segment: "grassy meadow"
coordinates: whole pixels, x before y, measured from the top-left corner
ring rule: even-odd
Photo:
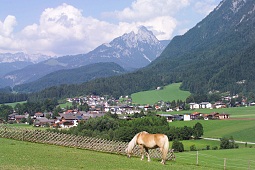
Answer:
[[[218,150],[198,151],[198,165],[196,165],[197,159],[197,152],[190,152],[176,153],[176,161],[167,161],[166,165],[159,164],[160,159],[152,159],[151,163],[146,160],[142,161],[137,157],[131,157],[130,159],[123,155],[104,153],[68,147],[66,147],[19,141],[8,139],[0,138],[0,148],[1,152],[0,161],[1,162],[0,167],[1,170],[41,170],[45,169],[50,170],[79,170],[84,169],[88,170],[92,169],[117,170],[152,169],[163,170],[167,169],[190,170],[196,169],[201,170],[205,169],[212,170],[223,169],[224,165],[223,163],[225,157],[227,160],[227,169],[232,169],[236,170],[241,169],[255,168],[255,157],[255,148],[224,150]]]
[[[132,101],[135,104],[142,104],[140,105],[147,104],[153,104],[161,100],[166,101],[180,100],[185,101],[186,99],[190,94],[191,93],[187,91],[183,91],[179,89],[181,83],[174,83],[164,87],[160,90],[154,90],[146,91],[135,93],[131,95]]]
[[[20,103],[18,104],[23,104],[27,102],[28,101],[23,101],[21,102],[8,103],[5,103],[5,105],[8,105],[14,108],[16,105],[16,104]]]

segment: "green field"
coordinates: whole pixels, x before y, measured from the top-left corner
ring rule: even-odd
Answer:
[[[68,105],[68,107],[72,106],[72,103],[71,102],[67,102],[65,103],[59,104],[60,108],[66,108]]]
[[[236,170],[243,169],[254,169],[255,167],[255,149],[253,148],[240,149],[199,151],[198,154],[198,165],[196,165],[197,159],[197,152],[193,152],[175,153],[176,157],[176,161],[167,161],[166,166],[159,163],[160,159],[154,159],[150,162],[142,161],[137,157],[131,157],[130,159],[123,155],[104,153],[80,149],[74,148],[51,145],[26,142],[0,138],[0,148],[1,152],[0,161],[0,169],[3,170],[58,170],[79,170],[83,169],[90,170],[91,169],[118,170],[153,169],[162,170],[168,169],[189,170],[196,169],[200,170],[207,169],[223,169],[224,165],[223,163],[225,158],[227,159],[227,169],[232,169]]]
[[[153,104],[158,102],[159,101],[164,100],[162,101],[167,101],[180,100],[185,101],[186,99],[190,94],[191,93],[187,91],[183,91],[179,89],[181,83],[175,83],[164,87],[163,89],[159,90],[154,90],[146,91],[135,93],[131,95],[132,101],[135,104],[142,104],[140,105],[147,104]]]
[[[23,104],[27,102],[28,101],[21,101],[23,102],[19,102],[9,103],[5,103],[5,105],[8,105],[12,107],[13,107],[17,106],[15,105],[19,103],[19,104]]]
[[[212,138],[217,138],[228,137],[233,136],[234,139],[239,141],[250,142],[255,142],[255,133],[254,128],[255,130],[255,120],[212,120],[204,121],[206,120],[201,120],[199,121],[177,121],[170,123],[170,126],[181,127],[185,126],[192,127],[194,126],[196,122],[200,122],[203,126],[204,130],[204,134],[203,137]]]

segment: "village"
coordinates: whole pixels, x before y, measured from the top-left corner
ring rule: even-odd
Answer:
[[[20,115],[14,112],[8,116],[8,122],[23,123],[27,123],[29,118],[33,125],[37,127],[69,128],[75,126],[77,126],[80,121],[85,121],[89,119],[103,116],[107,113],[116,114],[119,118],[124,119],[131,119],[131,115],[151,112],[155,112],[157,116],[161,116],[166,118],[168,122],[177,121],[205,120],[210,120],[214,119],[218,120],[225,119],[230,119],[230,113],[220,113],[220,108],[225,108],[228,106],[226,104],[220,101],[213,104],[209,102],[193,103],[189,103],[189,110],[184,114],[176,114],[183,109],[181,107],[171,108],[169,104],[161,101],[154,105],[144,105],[132,106],[132,99],[127,96],[120,99],[116,100],[112,98],[108,99],[101,96],[91,95],[86,97],[74,98],[67,98],[67,102],[79,104],[86,103],[89,107],[89,111],[81,111],[77,109],[67,110],[63,108],[63,112],[57,114],[59,115],[54,117],[51,112],[44,112],[46,113],[39,112],[35,113],[32,117],[27,113]],[[195,111],[195,109],[212,109],[215,108],[219,109],[219,112],[213,112],[209,114],[200,113]],[[162,112],[162,108],[165,108],[165,112]]]

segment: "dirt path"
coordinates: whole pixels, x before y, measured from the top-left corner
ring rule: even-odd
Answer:
[[[235,141],[235,143],[246,144],[244,143],[250,144],[254,144],[255,146],[255,142],[247,142],[239,141]],[[200,139],[209,140],[220,141],[220,139],[214,138],[203,138],[203,137]]]

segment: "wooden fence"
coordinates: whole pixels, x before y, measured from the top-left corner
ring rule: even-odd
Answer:
[[[128,144],[128,143],[124,142],[114,141],[96,138],[91,137],[79,136],[74,135],[51,132],[46,131],[29,129],[13,127],[7,126],[3,124],[0,124],[0,137],[18,140],[31,142],[48,144],[79,148],[83,149],[87,149],[96,151],[112,153],[126,155],[125,150]],[[157,149],[152,149],[154,150],[150,150],[150,157],[152,158],[156,158],[161,159],[161,152]],[[133,156],[139,156],[140,158],[140,153],[139,148],[140,147],[136,146],[133,151]],[[175,159],[175,157],[172,151],[170,151],[167,158],[169,160]]]

